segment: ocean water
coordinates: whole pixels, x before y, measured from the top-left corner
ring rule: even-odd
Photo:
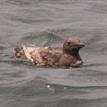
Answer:
[[[107,0],[0,0],[0,107],[107,107]],[[82,58],[85,64],[80,68],[71,68],[67,69],[61,68],[45,68],[37,67],[30,63],[14,58],[12,53],[12,49],[16,46],[20,46],[22,43],[27,44],[33,44],[39,46],[62,46],[63,40],[72,35],[77,36],[87,45],[80,52]]]

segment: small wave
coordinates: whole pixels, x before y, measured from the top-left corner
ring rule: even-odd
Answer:
[[[31,2],[26,0],[6,0],[7,3],[15,5],[23,6],[27,6],[31,5]]]
[[[50,46],[54,45],[55,46],[61,44],[63,40],[64,39],[59,36],[51,32],[43,32],[41,33],[29,33],[25,34],[26,36],[25,37],[21,39],[22,44],[23,43],[27,42],[27,44],[30,43],[28,44],[32,44],[40,46]]]

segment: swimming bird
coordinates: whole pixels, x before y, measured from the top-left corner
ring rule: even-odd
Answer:
[[[31,46],[27,46],[23,45],[20,47],[15,47],[13,50],[13,52],[16,58],[18,58],[22,59],[27,60],[34,63],[35,65],[40,66],[55,66],[62,67],[60,66],[76,67],[80,67],[83,63],[83,62],[80,56],[79,51],[79,50],[85,46],[85,45],[81,43],[79,38],[75,36],[74,37],[70,37],[65,40],[63,46],[61,47],[43,47]]]

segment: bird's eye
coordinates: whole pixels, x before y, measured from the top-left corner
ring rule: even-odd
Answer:
[[[70,45],[72,43],[68,42],[67,41],[67,45]]]

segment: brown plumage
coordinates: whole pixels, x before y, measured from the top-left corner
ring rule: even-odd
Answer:
[[[14,54],[17,58],[26,59],[30,61],[35,63],[37,65],[52,66],[69,66],[76,67],[82,65],[83,62],[79,54],[79,52],[80,48],[84,47],[84,45],[80,43],[80,41],[78,37],[71,37],[67,39],[64,43],[62,48],[48,47],[27,47],[23,45],[21,48],[17,47],[13,49]]]

